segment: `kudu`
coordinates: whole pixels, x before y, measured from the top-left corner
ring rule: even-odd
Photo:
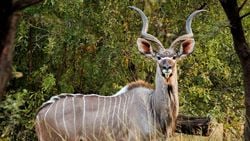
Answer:
[[[168,49],[165,49],[160,41],[152,35],[147,33],[148,27],[148,20],[144,13],[139,9],[131,5],[131,8],[139,13],[143,22],[143,26],[141,32],[141,38],[136,39],[139,51],[146,56],[151,58],[155,61],[157,65],[155,83],[155,89],[152,89],[145,81],[139,81],[133,82],[127,85],[116,94],[111,96],[102,96],[93,94],[89,95],[75,94],[61,94],[53,97],[42,105],[39,110],[36,117],[36,131],[40,141],[57,141],[61,140],[68,141],[99,140],[152,140],[161,134],[168,138],[174,131],[179,108],[177,73],[176,62],[182,57],[189,55],[193,51],[195,42],[193,37],[193,33],[191,27],[191,23],[194,16],[198,13],[205,10],[199,10],[192,13],[188,18],[186,22],[186,30],[187,34],[181,36],[174,40]],[[150,42],[154,42],[159,48],[157,52],[154,51],[150,43]],[[180,42],[182,43],[178,52],[176,52],[174,47]]]

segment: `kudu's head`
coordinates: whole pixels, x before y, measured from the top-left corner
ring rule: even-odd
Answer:
[[[156,37],[152,35],[147,33],[148,29],[148,20],[144,13],[138,8],[133,6],[128,6],[133,9],[139,13],[143,22],[143,24],[141,32],[141,37],[137,39],[137,43],[139,51],[146,56],[151,58],[157,62],[159,66],[161,73],[162,77],[163,77],[167,80],[172,77],[174,71],[175,73],[176,71],[176,64],[177,60],[190,54],[193,52],[195,43],[193,36],[193,33],[191,27],[192,20],[194,16],[198,13],[207,10],[198,10],[194,12],[187,18],[186,23],[186,31],[187,33],[175,39],[171,44],[169,48],[165,48],[162,44]],[[157,50],[153,50],[152,46],[149,42],[153,42],[157,45],[158,49]],[[179,50],[175,49],[177,43],[180,43],[180,47]]]

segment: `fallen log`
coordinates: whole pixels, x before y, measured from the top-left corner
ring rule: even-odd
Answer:
[[[194,135],[199,135],[206,136],[210,135],[211,131],[212,122],[210,117],[195,117],[183,115],[179,115],[177,119],[177,123],[176,132],[178,133],[182,133]]]
[[[223,125],[215,122],[209,117],[196,117],[183,115],[179,115],[177,119],[177,122],[176,133],[171,139],[171,141],[188,141],[192,140],[207,141],[214,140],[218,141],[222,141],[223,139]]]

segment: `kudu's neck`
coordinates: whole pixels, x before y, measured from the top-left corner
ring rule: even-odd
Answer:
[[[156,120],[157,120],[160,125],[162,130],[166,130],[170,127],[174,128],[175,124],[175,120],[176,120],[179,108],[178,91],[177,72],[176,64],[173,70],[172,75],[167,81],[163,76],[162,78],[161,71],[159,65],[157,65],[156,75],[155,82],[155,92],[152,96],[151,103],[153,112],[154,112]],[[173,131],[169,131],[167,132],[171,132]]]
[[[163,96],[164,98],[167,93],[165,92],[170,92],[174,94],[174,95],[178,95],[178,88],[177,75],[176,64],[173,69],[172,76],[170,78],[166,79],[161,75],[161,71],[159,65],[157,65],[156,76],[155,81],[155,85],[156,89],[155,90],[155,94],[160,97]]]
[[[178,88],[177,75],[176,64],[175,67],[173,69],[172,75],[168,80],[164,78],[161,74],[161,71],[159,65],[157,65],[156,75],[155,82],[155,90],[154,99],[158,102],[163,103],[161,102],[168,103],[174,100],[175,102],[178,98]],[[159,106],[162,106],[160,103]]]

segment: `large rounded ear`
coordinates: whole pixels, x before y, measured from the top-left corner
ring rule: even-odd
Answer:
[[[140,52],[141,53],[148,57],[153,57],[154,56],[154,52],[150,43],[146,40],[142,38],[138,38],[137,41],[138,49]]]
[[[194,39],[190,38],[192,39],[187,39],[182,42],[181,45],[180,49],[179,54],[180,57],[184,57],[192,53],[194,49],[195,42]]]

